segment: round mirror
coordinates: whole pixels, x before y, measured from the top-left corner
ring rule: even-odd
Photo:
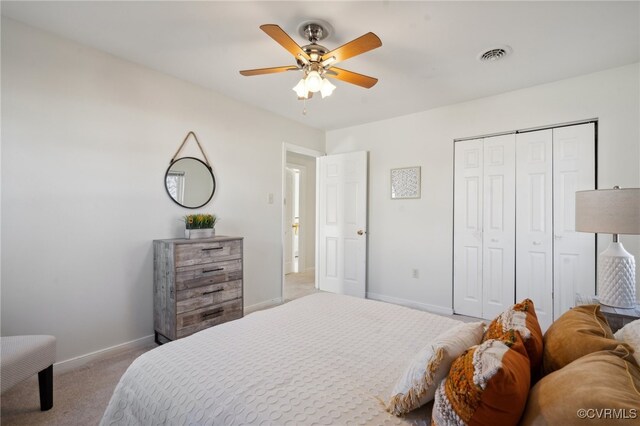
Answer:
[[[167,192],[173,201],[183,207],[193,209],[199,208],[207,204],[211,199],[215,191],[216,185],[214,177],[211,168],[202,161],[193,157],[183,157],[171,163],[165,175],[165,185]]]

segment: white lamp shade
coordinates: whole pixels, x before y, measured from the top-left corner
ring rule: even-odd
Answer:
[[[299,98],[307,98],[308,94],[308,92],[306,88],[304,79],[301,79],[293,89],[296,93]]]
[[[308,91],[314,93],[320,91],[322,86],[323,80],[319,73],[316,71],[312,71],[308,73],[308,74],[305,80],[306,87]]]
[[[335,90],[336,86],[332,84],[329,80],[325,78],[323,81],[322,86],[320,91],[321,91],[322,98],[324,98],[331,95],[334,90]]]
[[[640,234],[640,188],[626,188],[620,189],[577,191],[575,208],[576,214],[575,231],[616,234]]]

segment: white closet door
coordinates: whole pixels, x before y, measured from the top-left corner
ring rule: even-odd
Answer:
[[[516,251],[516,298],[519,303],[524,297],[533,300],[538,319],[544,331],[553,321],[553,261],[552,162],[552,129],[544,130],[520,134],[516,136]]]
[[[455,153],[454,240],[454,309],[456,313],[482,318],[482,262],[482,223],[483,161],[483,146],[482,139],[455,142]]]
[[[515,297],[515,134],[484,138],[484,165],[483,176],[484,182],[483,205],[483,278],[482,282],[483,294],[483,308],[482,317],[489,319],[494,318],[513,304]]]
[[[595,189],[595,127],[593,123],[577,125],[553,129],[554,221],[554,313],[556,318],[574,306],[576,292],[585,295],[595,295],[595,234],[589,233],[575,232],[575,191]]]

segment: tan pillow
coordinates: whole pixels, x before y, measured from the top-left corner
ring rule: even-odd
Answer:
[[[621,341],[627,344],[634,350],[634,354],[633,354],[637,364],[640,365],[640,319],[639,319],[627,324],[622,328],[615,333],[614,336],[616,340]]]
[[[627,347],[620,345],[613,350],[595,352],[578,359],[565,367],[542,378],[530,391],[527,404],[520,425],[546,425],[581,426],[594,423],[605,425],[627,425],[636,424],[640,418],[640,369],[636,366]]]
[[[533,301],[529,299],[526,299],[521,302],[512,306],[497,317],[491,322],[483,338],[483,342],[490,339],[499,339],[509,330],[515,330],[519,332],[523,340],[526,351],[530,361],[532,371],[537,372],[542,362],[543,346],[543,335],[536,314]]]
[[[479,343],[482,337],[484,326],[482,322],[461,324],[439,335],[431,342],[418,352],[396,384],[391,394],[390,400],[387,406],[387,410],[394,415],[402,415],[425,404],[433,399],[437,387],[440,382],[447,374],[452,362],[468,348]]]
[[[520,334],[512,330],[506,333],[503,340],[489,340],[471,348],[453,362],[448,377],[442,381],[436,392],[432,415],[432,425],[445,426],[460,424],[477,425],[516,425],[525,407],[530,384],[530,365]]]
[[[612,332],[600,310],[600,305],[582,305],[574,308],[566,312],[551,325],[544,336],[543,368],[544,374],[548,374],[565,366],[584,355],[603,350],[614,350],[620,343],[614,339]]]

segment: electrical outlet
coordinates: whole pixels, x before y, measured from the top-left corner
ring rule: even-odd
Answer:
[[[412,278],[417,279],[419,278],[419,270],[417,269],[412,269]]]

